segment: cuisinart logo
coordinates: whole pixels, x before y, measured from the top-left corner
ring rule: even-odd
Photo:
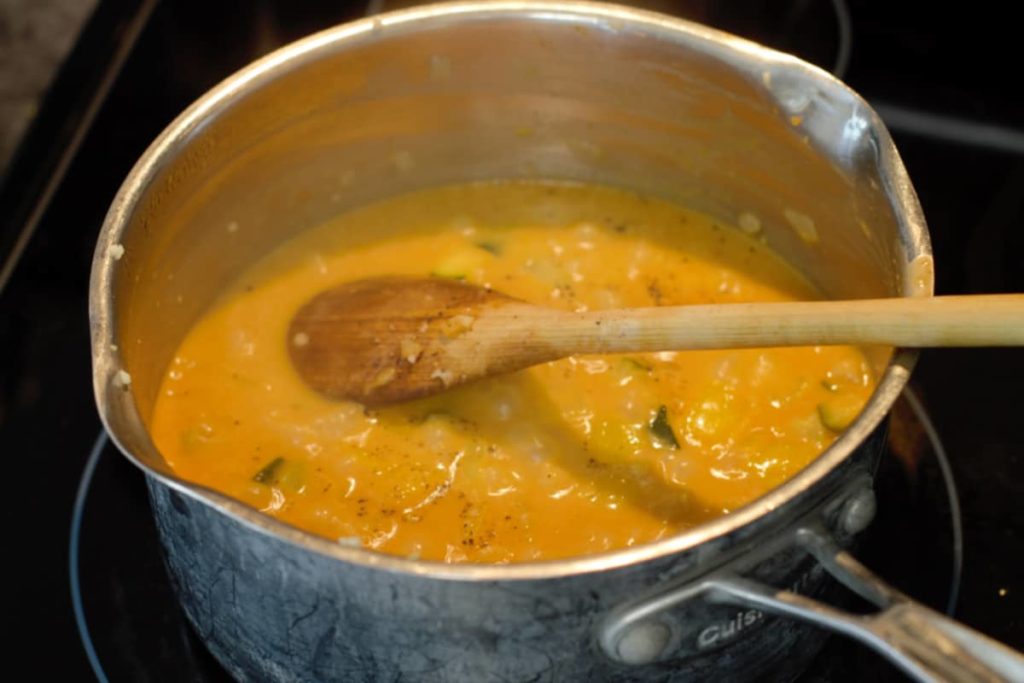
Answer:
[[[728,620],[717,622],[703,629],[697,636],[697,649],[703,650],[731,640],[744,630],[764,619],[764,613],[756,609],[750,609],[736,614]]]
[[[696,644],[698,650],[704,650],[727,643],[735,639],[744,631],[764,620],[766,614],[760,610],[751,608],[733,613],[728,619],[718,621],[702,629],[697,635]],[[816,582],[823,573],[821,565],[815,565],[811,570],[798,577],[789,588],[793,593],[803,593],[808,586]]]

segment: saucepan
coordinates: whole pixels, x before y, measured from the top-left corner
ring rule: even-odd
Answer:
[[[342,25],[280,49],[220,83],[161,133],[126,179],[103,225],[93,264],[90,298],[95,393],[103,421],[123,454],[145,472],[168,569],[185,612],[209,650],[240,680],[738,680],[793,677],[814,653],[828,629],[859,639],[921,680],[1022,680],[1020,655],[914,602],[871,575],[845,550],[875,512],[872,485],[888,414],[916,360],[913,350],[872,350],[881,382],[861,415],[829,449],[784,485],[724,517],[649,545],[565,560],[499,566],[442,564],[390,556],[336,544],[280,522],[228,497],[175,476],[146,432],[162,373],[184,334],[215,296],[249,264],[289,238],[352,207],[417,188],[478,179],[539,177],[609,184],[670,199],[734,223],[755,216],[766,241],[833,298],[931,296],[933,280],[927,229],[910,181],[883,123],[859,96],[825,72],[792,57],[693,23],[613,5],[552,2],[474,2],[426,6]],[[841,582],[879,607],[873,615],[853,615],[821,601]],[[803,240],[792,223],[814,224],[818,240]]]

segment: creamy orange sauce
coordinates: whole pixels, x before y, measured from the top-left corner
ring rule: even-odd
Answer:
[[[289,362],[286,334],[291,315],[311,296],[341,282],[388,273],[464,278],[537,304],[576,310],[616,307],[818,298],[802,278],[754,237],[672,204],[605,187],[534,183],[494,183],[447,187],[407,195],[354,211],[291,241],[250,269],[189,332],[167,371],[150,425],[155,442],[177,474],[235,497],[271,515],[330,539],[400,555],[452,562],[519,562],[586,554],[653,541],[736,509],[786,480],[826,448],[866,401],[874,382],[866,358],[852,346],[686,352],[569,358],[411,403],[375,410],[323,398],[304,386]]]

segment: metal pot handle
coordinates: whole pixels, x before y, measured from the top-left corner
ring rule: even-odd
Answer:
[[[856,593],[880,608],[878,613],[863,615],[850,613],[788,590],[778,590],[750,580],[734,576],[722,576],[710,579],[703,584],[705,598],[713,602],[742,606],[811,623],[859,640],[887,658],[918,681],[1003,681],[1024,682],[1024,656],[1000,643],[921,605],[884,582],[835,543],[830,536],[818,529],[802,528],[796,532],[796,542],[804,548],[835,578]]]

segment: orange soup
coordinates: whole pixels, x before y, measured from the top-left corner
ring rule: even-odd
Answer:
[[[460,388],[426,399],[374,410],[322,397],[304,385],[289,361],[286,336],[291,317],[311,296],[343,282],[381,275],[416,275],[464,279],[537,304],[573,310],[721,302],[800,300],[819,297],[805,280],[754,236],[670,203],[607,187],[537,182],[505,182],[453,186],[413,193],[350,212],[285,244],[246,272],[189,331],[166,372],[150,426],[156,445],[179,476],[224,492],[288,523],[330,539],[403,556],[450,562],[523,562],[588,554],[655,541],[734,510],[783,483],[827,447],[864,405],[875,383],[867,359],[854,347],[779,348],[573,357]]]

